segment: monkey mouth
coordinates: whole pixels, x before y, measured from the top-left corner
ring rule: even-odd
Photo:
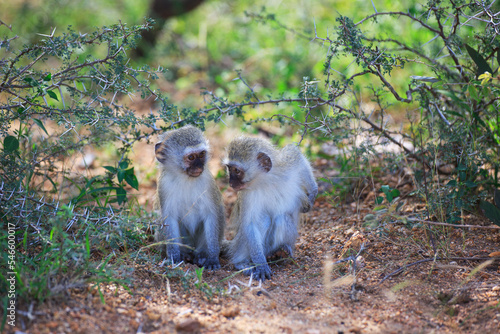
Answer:
[[[237,183],[239,184],[231,184],[231,187],[237,192],[246,188],[246,184],[242,183]]]
[[[187,175],[191,177],[197,177],[201,175],[203,171],[203,169],[188,169],[187,171]]]

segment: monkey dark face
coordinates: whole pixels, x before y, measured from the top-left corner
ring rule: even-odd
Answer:
[[[237,162],[232,161],[226,165],[228,169],[229,175],[229,181],[230,185],[235,191],[239,191],[246,188],[247,184],[251,182],[257,175],[255,172],[247,175],[246,182],[245,179],[245,170],[240,166],[245,166],[251,164],[246,162],[243,163],[239,161]],[[272,162],[270,157],[266,154],[262,152],[259,152],[256,158],[257,165],[261,172],[267,173],[271,170],[272,166]],[[247,168],[246,171],[250,171]]]
[[[236,191],[237,191],[241,190],[245,188],[246,184],[243,180],[245,175],[244,171],[232,165],[227,165],[230,177],[229,182],[231,187]]]
[[[206,151],[201,151],[199,152],[194,152],[184,156],[184,163],[186,167],[187,165],[186,171],[187,175],[191,177],[197,177],[201,175],[204,170],[205,163],[206,157]]]

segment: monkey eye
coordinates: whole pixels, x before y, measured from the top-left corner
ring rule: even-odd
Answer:
[[[203,152],[200,152],[198,156],[200,157],[198,158],[204,158],[205,156],[205,151],[201,151]]]
[[[236,175],[240,175],[241,174],[241,170],[238,169],[233,167],[233,171]]]
[[[188,157],[189,160],[192,161],[195,159],[195,158],[194,154],[190,154]]]

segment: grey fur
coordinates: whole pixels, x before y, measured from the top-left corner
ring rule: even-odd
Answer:
[[[203,166],[203,170],[199,176],[195,177],[188,176],[185,157],[193,153],[206,152],[205,163],[208,159],[209,146],[201,131],[193,126],[185,126],[179,129],[170,131],[165,134],[155,148],[160,170],[157,192],[161,210],[161,219],[155,235],[156,240],[165,242],[167,246],[162,246],[162,251],[174,264],[186,259],[191,259],[197,264],[211,270],[220,269],[219,255],[224,233],[225,222],[224,215],[224,208],[221,194],[210,171]]]
[[[301,212],[308,212],[314,203],[318,190],[309,162],[295,145],[289,145],[280,150],[275,149],[268,141],[256,138],[240,137],[231,142],[227,150],[227,158],[224,163],[229,166],[234,166],[243,171],[245,186],[238,192],[238,196],[230,218],[231,223],[236,229],[236,234],[229,247],[229,254],[232,262],[238,270],[244,270],[247,275],[253,274],[256,279],[262,280],[269,279],[272,274],[266,259],[281,248],[293,257],[294,246],[298,233],[298,225]],[[259,157],[263,153],[271,159],[271,167],[259,165]]]

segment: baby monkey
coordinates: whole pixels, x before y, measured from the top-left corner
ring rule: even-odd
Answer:
[[[155,151],[156,157],[160,164],[157,193],[161,210],[161,217],[160,225],[156,232],[156,241],[166,241],[166,252],[168,257],[174,264],[186,259],[190,259],[196,264],[210,270],[220,269],[219,258],[220,248],[223,236],[225,223],[223,202],[221,194],[210,171],[204,168],[209,157],[209,146],[201,131],[193,126],[188,125],[176,130],[169,131],[162,136],[160,142],[155,145]]]
[[[243,270],[248,275],[252,274],[256,279],[262,280],[269,279],[272,273],[265,258],[280,250],[284,250],[288,255],[293,256],[294,245],[298,234],[298,225],[301,212],[307,212],[312,208],[318,189],[309,161],[302,154],[297,146],[289,145],[280,150],[275,149],[268,141],[257,138],[240,137],[232,141],[227,148],[227,157],[224,162],[228,169],[230,186],[237,191],[237,199],[230,218],[231,222],[236,229],[236,234],[229,246],[229,254],[232,262],[238,270]]]

